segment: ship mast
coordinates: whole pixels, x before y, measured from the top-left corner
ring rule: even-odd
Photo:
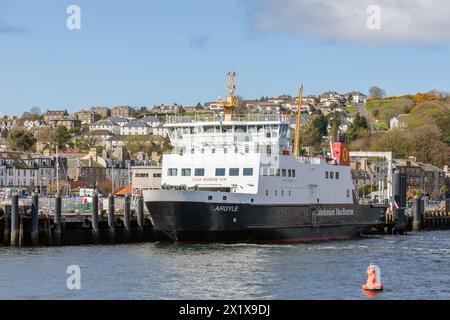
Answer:
[[[236,88],[236,72],[228,72],[228,77],[227,94],[228,94],[226,102],[224,104],[225,117],[225,121],[232,121],[232,117],[234,113],[234,110],[237,106],[237,99],[234,94],[235,94]]]
[[[303,84],[299,89],[298,108],[296,118],[296,123],[294,139],[294,152],[293,152],[295,157],[298,157],[300,153],[300,127],[302,99],[303,89]]]

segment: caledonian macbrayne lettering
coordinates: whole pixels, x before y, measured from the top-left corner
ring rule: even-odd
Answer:
[[[355,214],[354,213],[353,209],[337,208],[333,209],[317,209],[316,211],[316,215],[319,216],[352,216]]]

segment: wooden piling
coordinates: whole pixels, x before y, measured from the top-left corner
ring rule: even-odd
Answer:
[[[115,213],[114,196],[113,194],[109,194],[108,209],[108,231],[110,243],[114,243],[115,241]]]
[[[92,231],[92,240],[93,244],[98,244],[99,242],[99,238],[98,219],[98,192],[94,191],[92,198],[92,228],[91,233]]]
[[[38,227],[39,217],[39,209],[38,204],[39,200],[38,195],[36,192],[32,194],[32,198],[31,219],[31,245],[36,246],[40,245],[39,244],[39,231]]]
[[[124,238],[125,242],[129,242],[130,240],[130,222],[131,204],[131,200],[129,195],[126,195],[125,197],[124,210]]]
[[[62,215],[62,207],[61,196],[62,195],[58,194],[55,197],[55,211],[53,228],[54,234],[54,243],[57,247],[61,245],[61,233],[62,227],[61,229]]]
[[[5,207],[4,224],[3,243],[5,246],[9,246],[10,244],[11,236],[10,232],[11,228],[11,207],[10,205],[6,205]]]
[[[421,214],[420,205],[421,200],[420,197],[416,197],[414,198],[413,207],[413,230],[416,231],[420,231],[422,226],[421,225],[422,216]]]
[[[18,246],[19,244],[19,214],[20,216],[19,209],[19,196],[16,194],[12,196],[11,201],[12,206],[11,209],[11,236],[10,245],[13,246]]]
[[[23,219],[24,219],[22,215],[20,215],[19,218],[19,247],[23,247],[25,245],[24,240],[24,223]]]
[[[138,239],[139,241],[143,241],[144,235],[144,206],[143,195],[141,194],[138,195],[137,211],[137,215],[138,233]]]

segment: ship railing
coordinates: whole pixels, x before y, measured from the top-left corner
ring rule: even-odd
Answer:
[[[236,114],[231,116],[231,121],[242,122],[267,122],[271,121],[280,122],[287,122],[293,117],[289,115],[275,114]],[[219,114],[214,114],[212,115],[205,115],[183,116],[167,116],[165,123],[168,124],[195,123],[202,122],[224,122],[224,116]]]

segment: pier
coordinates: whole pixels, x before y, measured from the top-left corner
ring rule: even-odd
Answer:
[[[148,213],[144,213],[143,196],[139,195],[134,198],[136,207],[132,208],[132,196],[127,196],[119,201],[112,195],[103,200],[109,202],[106,207],[100,205],[98,194],[94,193],[91,203],[85,206],[85,211],[71,210],[63,210],[63,203],[66,199],[56,195],[52,202],[53,208],[39,209],[40,200],[35,192],[31,198],[31,203],[22,202],[18,195],[12,195],[10,203],[0,205],[0,244],[17,247],[30,246],[62,246],[100,244],[111,244],[145,242],[155,241],[154,231]]]

